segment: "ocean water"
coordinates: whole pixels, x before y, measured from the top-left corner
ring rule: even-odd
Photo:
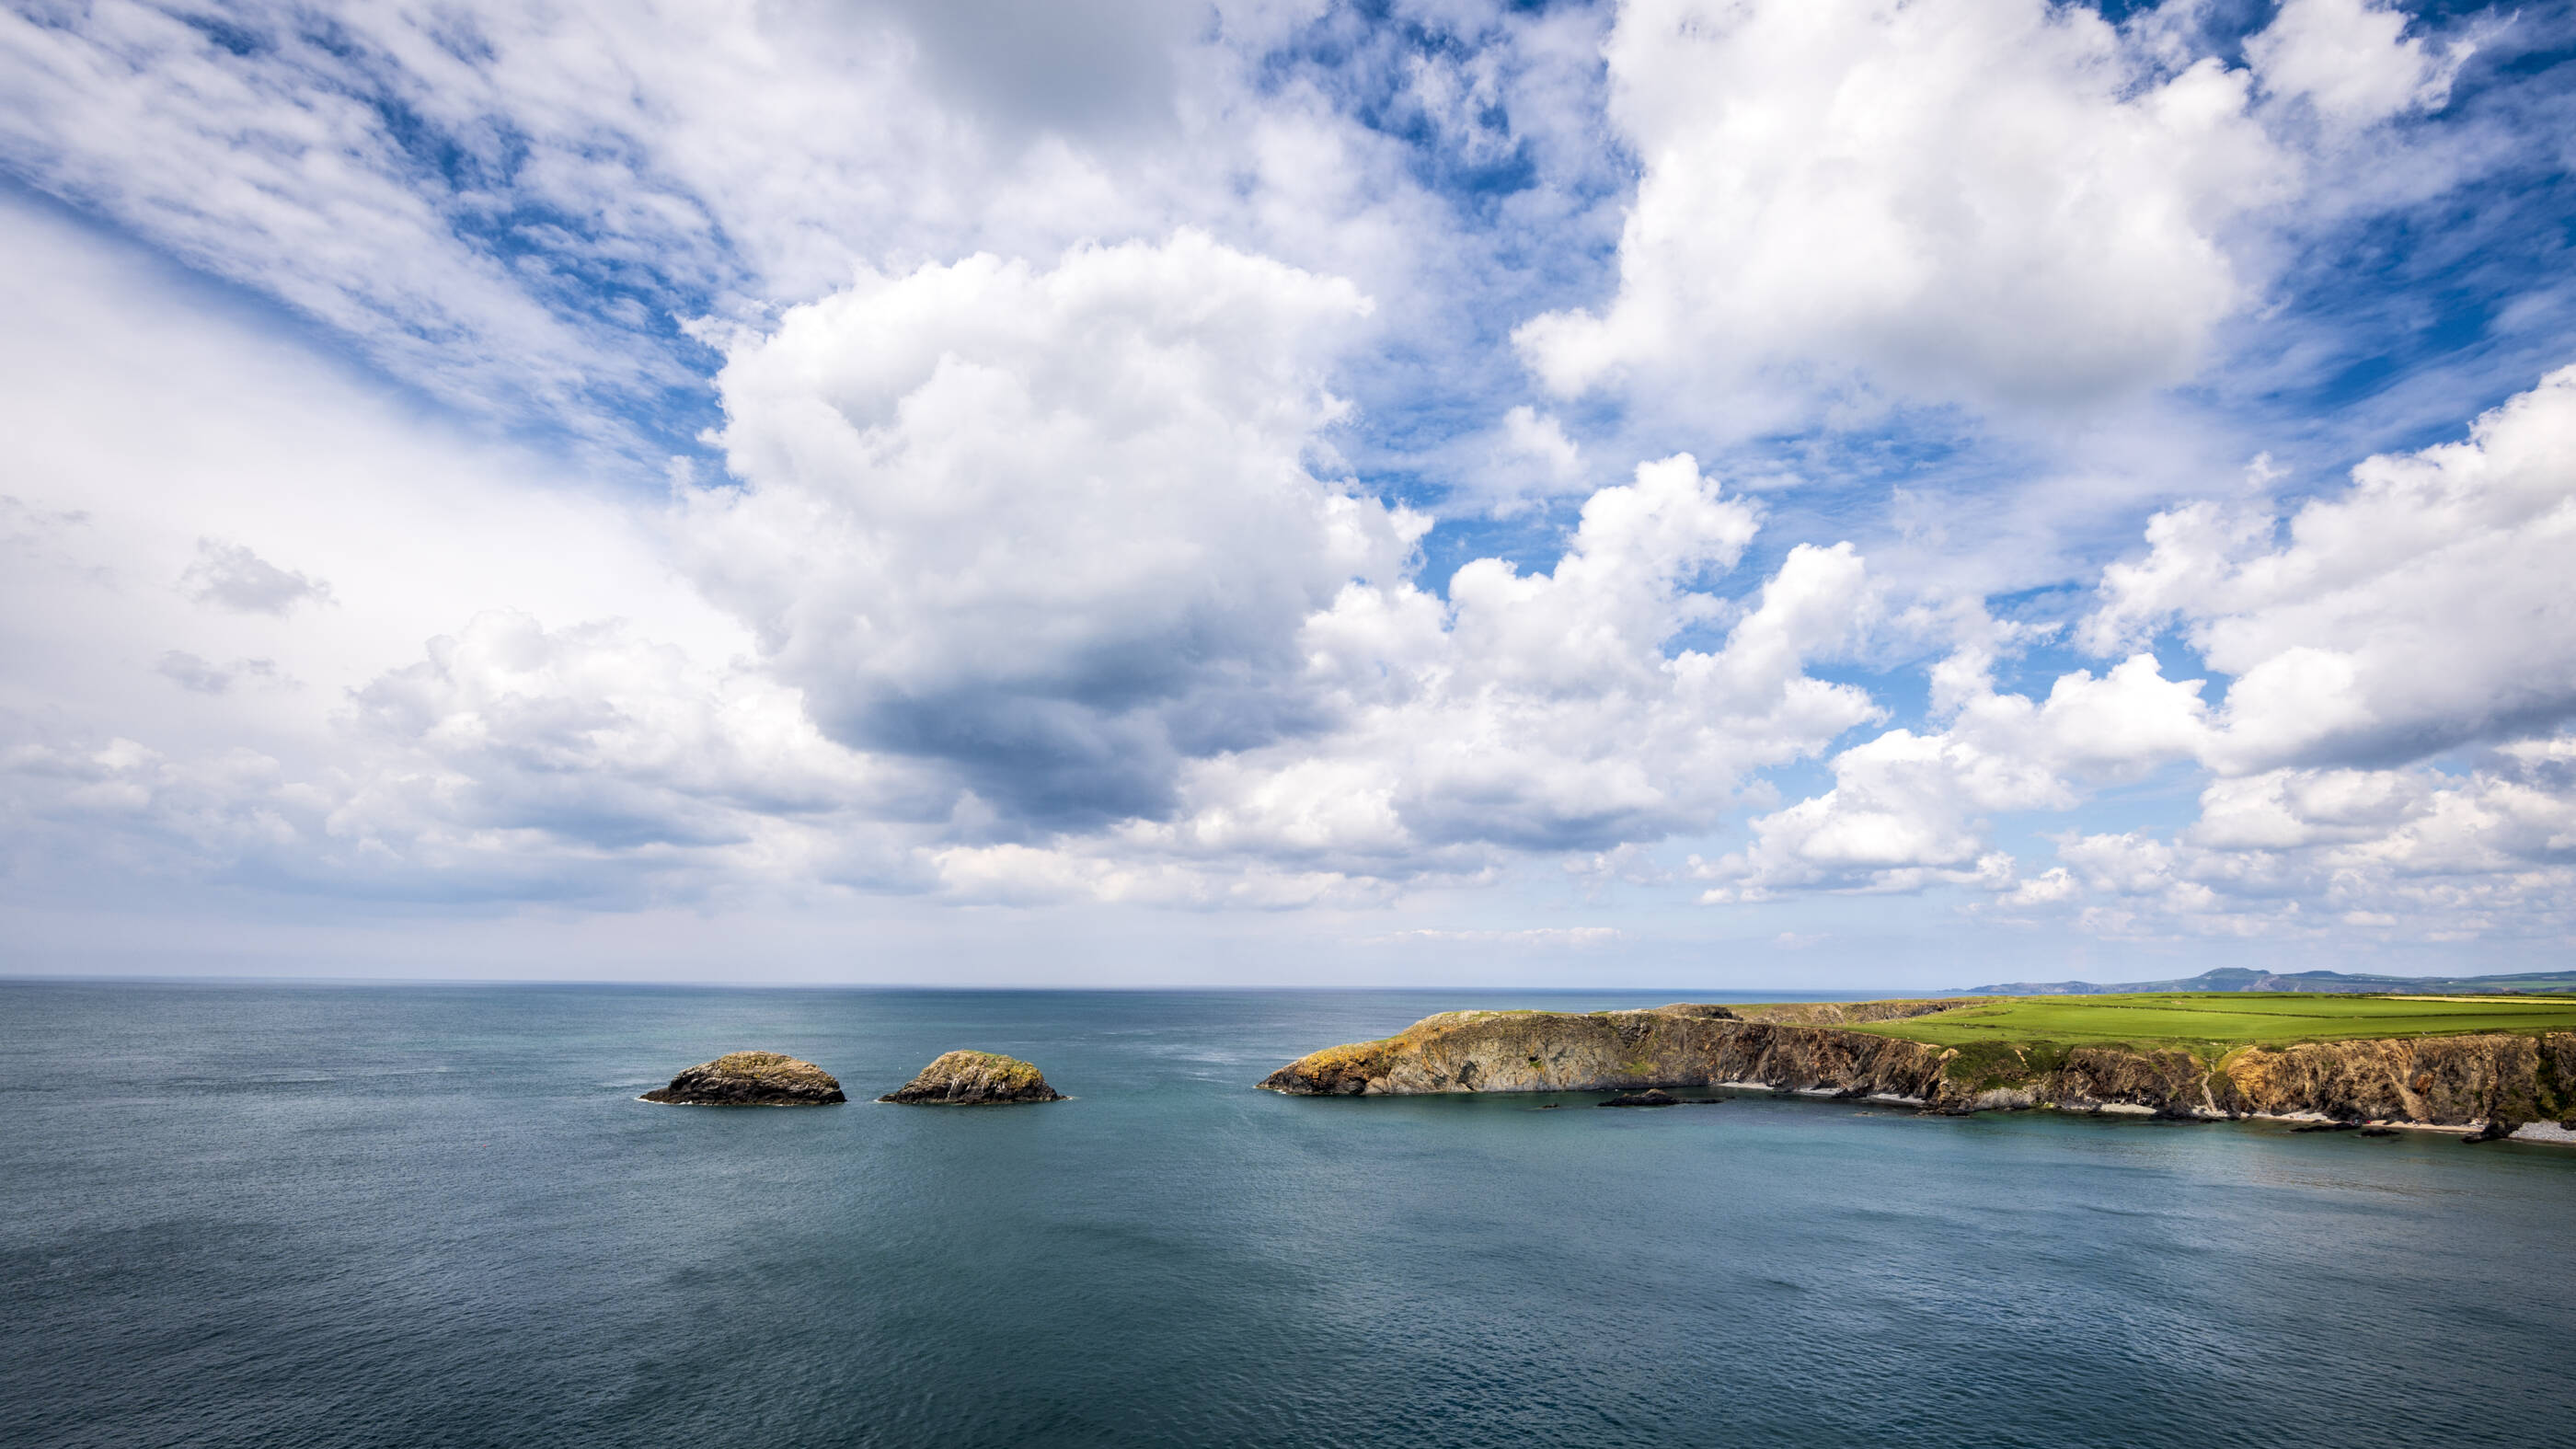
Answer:
[[[57,1446],[1244,1446],[2559,1445],[2576,1432],[2576,1150],[2027,1115],[1956,1119],[1747,1093],[1715,1108],[1599,1112],[1588,1097],[1288,1100],[1251,1085],[1292,1056],[1459,1005],[1643,1005],[1670,993],[1016,993],[0,983],[0,1444]],[[749,1046],[806,1056],[872,1097],[950,1047],[990,1048],[1033,1059],[1073,1101],[1007,1109],[699,1109],[635,1102],[682,1066]]]

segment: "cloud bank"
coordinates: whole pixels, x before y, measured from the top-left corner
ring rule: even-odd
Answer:
[[[1318,951],[1687,960],[1710,939],[1829,964],[1838,950],[2104,951],[2473,948],[2501,961],[2565,944],[2576,881],[2575,376],[2550,268],[2571,216],[2554,21],[2298,0],[2237,25],[2209,7],[1663,0],[1530,10],[1449,3],[763,6],[175,9],[110,0],[0,14],[0,162],[9,168],[11,460],[0,482],[0,910],[114,913],[171,900],[208,921],[717,918],[825,922],[933,941],[946,923],[1207,920],[1202,940],[1307,939]],[[936,977],[934,946],[885,968]]]

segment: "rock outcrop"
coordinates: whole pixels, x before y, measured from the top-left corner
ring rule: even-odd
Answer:
[[[2576,1120],[2576,1032],[2552,1032],[2534,1036],[2488,1033],[2420,1038],[2307,1043],[2278,1048],[2251,1048],[2229,1055],[2219,1070],[2227,1081],[2222,1104],[2235,1111],[2278,1113],[2316,1111],[2338,1120],[2407,1121],[2446,1125],[2507,1124],[2506,1133],[2526,1123]]]
[[[814,1064],[775,1052],[748,1051],[731,1053],[677,1074],[668,1086],[642,1094],[644,1101],[690,1105],[794,1106],[837,1104],[847,1101],[837,1080]]]
[[[1443,1092],[1620,1090],[1743,1083],[1920,1097],[1938,1086],[1943,1049],[1891,1038],[1833,1029],[1747,1021],[1725,1006],[1679,1004],[1653,1009],[1583,1013],[1467,1011],[1435,1014],[1389,1039],[1326,1049],[1283,1067],[1260,1085],[1295,1095],[1418,1094]]]
[[[1062,1101],[1062,1095],[1051,1088],[1037,1068],[1026,1062],[1000,1054],[962,1050],[949,1052],[935,1059],[905,1086],[878,1099],[883,1102],[929,1105],[970,1105]]]
[[[2211,1062],[2179,1048],[2023,1041],[1948,1048],[1806,1022],[1895,1020],[1968,1003],[1934,1001],[1734,1010],[1706,1004],[1588,1013],[1464,1011],[1429,1016],[1391,1038],[1327,1048],[1282,1067],[1260,1086],[1292,1095],[1398,1095],[1455,1092],[1618,1091],[1730,1085],[1904,1099],[1944,1113],[2021,1108],[2146,1112],[2173,1118],[2314,1115],[2337,1121],[2483,1127],[2500,1136],[2532,1123],[2576,1124],[2576,1031],[2343,1041],[2238,1049]]]

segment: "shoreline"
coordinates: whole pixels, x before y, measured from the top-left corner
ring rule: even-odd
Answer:
[[[2186,1117],[2170,1117],[2149,1106],[2134,1103],[2101,1102],[2092,1104],[2036,1103],[2026,1106],[1995,1106],[1964,1114],[1925,1111],[1923,1115],[1979,1115],[1985,1112],[2053,1112],[2068,1115],[2150,1118],[2201,1123],[2281,1122],[2303,1125],[2344,1121],[2315,1111],[2225,1113],[2195,1112]],[[1735,1091],[1756,1091],[1775,1096],[1844,1101],[1926,1108],[1925,1098],[1877,1092],[1853,1096],[1828,1088],[1786,1088],[1760,1082],[1736,1080],[1710,1083],[1711,1088]],[[2463,1137],[2477,1136],[2487,1131],[2489,1123],[2444,1124],[2396,1119],[2365,1119],[2352,1122],[2353,1129],[2384,1128]],[[2576,1133],[2556,1122],[2524,1122],[2506,1137],[2491,1140],[2576,1147]],[[1498,1096],[1506,1093],[1479,1093]]]
[[[2035,1103],[2025,1106],[1994,1106],[1967,1113],[1930,1111],[1924,1098],[1891,1093],[1867,1093],[1856,1096],[1826,1087],[1783,1087],[1757,1081],[1731,1080],[1708,1083],[1704,1089],[1762,1093],[1777,1097],[1911,1107],[1928,1116],[1973,1116],[1985,1113],[2051,1112],[2074,1116],[2104,1116],[2209,1123],[2281,1122],[2302,1125],[2343,1121],[2321,1112],[2251,1112],[2235,1114],[2198,1111],[2182,1117],[2169,1116],[2143,1104],[2110,1102],[2088,1104]],[[2485,1133],[2489,1123],[2444,1124],[2396,1119],[2365,1119],[2352,1122],[2352,1129],[2385,1128],[2469,1138]],[[2553,1122],[2526,1122],[2506,1137],[2491,1140],[2576,1148],[2576,1132]],[[1489,1091],[1446,1095],[1508,1096],[1520,1093]],[[1549,1089],[1536,1089],[1527,1095],[1540,1095]],[[1557,1089],[1580,1091],[1612,1089]]]

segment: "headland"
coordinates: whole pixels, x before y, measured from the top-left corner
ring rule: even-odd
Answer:
[[[1457,1092],[1621,1091],[1682,1087],[1747,1087],[1895,1101],[1943,1113],[2039,1108],[2199,1119],[2278,1117],[2458,1130],[2477,1136],[2576,1141],[2576,997],[2146,993],[2073,997],[1976,997],[1747,1006],[1692,1004],[1606,1012],[1464,1011],[1429,1016],[1389,1038],[1323,1049],[1278,1070],[1260,1085],[1292,1095],[1404,1095]]]

